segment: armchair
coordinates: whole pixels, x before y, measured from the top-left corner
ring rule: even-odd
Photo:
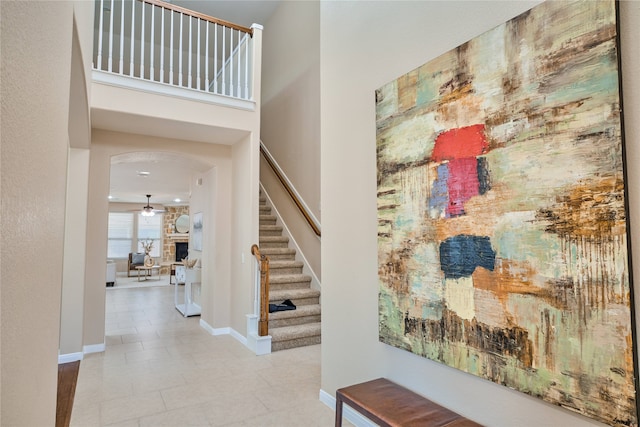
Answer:
[[[136,270],[135,266],[143,266],[144,264],[145,253],[129,253],[128,260],[127,276],[131,278],[130,272],[134,270]]]

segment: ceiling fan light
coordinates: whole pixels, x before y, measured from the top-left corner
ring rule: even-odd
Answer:
[[[152,206],[150,206],[150,199],[151,195],[146,195],[147,199],[147,205],[142,208],[141,215],[143,216],[150,217],[155,215],[155,213]]]

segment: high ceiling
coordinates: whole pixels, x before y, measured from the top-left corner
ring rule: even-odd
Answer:
[[[170,3],[183,7],[234,23],[249,27],[254,23],[264,25],[275,11],[281,0],[186,0],[171,0]]]
[[[110,194],[113,202],[126,202],[146,204],[146,194],[151,194],[151,205],[168,205],[185,204],[189,199],[189,173],[184,172],[203,173],[209,167],[196,160],[164,152],[157,153],[133,153],[129,155],[116,156],[112,161],[111,172]],[[237,0],[229,1],[207,0],[171,0],[170,3],[231,22],[249,27],[254,23],[264,25],[274,12],[281,0]],[[111,125],[103,123],[93,123],[97,127],[127,132],[126,128],[116,129]],[[119,120],[120,124],[126,124],[126,120]],[[150,172],[147,176],[139,172]],[[182,202],[174,202],[178,198]],[[152,130],[148,134],[154,134]]]

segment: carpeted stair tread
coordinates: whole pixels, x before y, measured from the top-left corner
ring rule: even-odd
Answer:
[[[261,248],[261,253],[267,256],[271,261],[278,260],[294,260],[297,252],[293,249],[279,248]]]
[[[286,341],[321,335],[321,323],[318,322],[311,323],[302,325],[288,326],[277,328],[273,328],[268,331],[272,338],[272,342]]]
[[[260,250],[262,251],[265,249],[273,248],[284,249],[288,249],[289,240],[287,237],[275,236],[263,236],[265,237],[260,237],[259,242]],[[276,238],[278,239],[268,239],[272,237]]]
[[[283,228],[282,226],[260,224],[259,227],[259,231],[260,235],[266,236],[268,235],[272,236],[277,235],[281,235]]]
[[[303,289],[277,290],[271,291],[269,294],[269,303],[278,303],[288,299],[292,300],[296,299],[314,297],[318,297],[321,293],[317,290],[309,288],[301,288]]]
[[[270,260],[270,268],[271,270],[275,269],[288,268],[295,268],[299,267],[302,268],[304,264],[302,261],[290,260],[281,260],[277,259],[275,260]]]
[[[271,215],[259,215],[259,223],[261,226],[268,225],[276,225],[276,217]]]
[[[295,310],[289,310],[269,313],[269,320],[277,320],[290,318],[295,317],[300,317],[316,315],[321,315],[321,308],[320,304],[315,304],[311,305],[297,306]]]
[[[260,248],[261,253],[266,254],[279,255],[294,254],[295,256],[296,251],[295,249],[285,248]]]
[[[271,275],[269,280],[271,284],[288,283],[306,282],[310,282],[312,278],[308,275],[302,274],[278,274],[274,275]]]
[[[296,261],[293,259],[284,260],[276,259],[270,262],[270,277],[275,277],[283,275],[302,274],[303,266],[304,264],[300,261]]]
[[[264,224],[259,226],[259,230],[262,231],[279,231],[281,232],[283,230],[283,226],[273,225]]]

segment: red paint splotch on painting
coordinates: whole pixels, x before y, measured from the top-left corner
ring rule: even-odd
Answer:
[[[440,162],[446,160],[473,157],[483,154],[486,150],[488,146],[484,131],[486,126],[482,124],[453,129],[443,132],[436,137],[434,148],[432,153],[431,160],[435,162]]]
[[[447,185],[449,202],[447,208],[447,212],[449,216],[455,216],[464,215],[464,203],[471,198],[479,194],[479,183],[477,169],[477,159],[474,157],[452,159],[448,164],[449,175]]]
[[[481,193],[481,188],[478,169],[479,165],[477,157],[486,152],[488,146],[485,134],[485,124],[476,124],[469,126],[452,129],[441,133],[436,138],[433,151],[431,157],[431,161],[438,162],[445,162],[447,169],[447,179],[446,183],[448,204],[446,208],[447,217],[453,217],[465,214],[464,205],[467,200]],[[486,181],[483,187],[482,195],[486,190]],[[482,170],[487,166],[482,162]]]

